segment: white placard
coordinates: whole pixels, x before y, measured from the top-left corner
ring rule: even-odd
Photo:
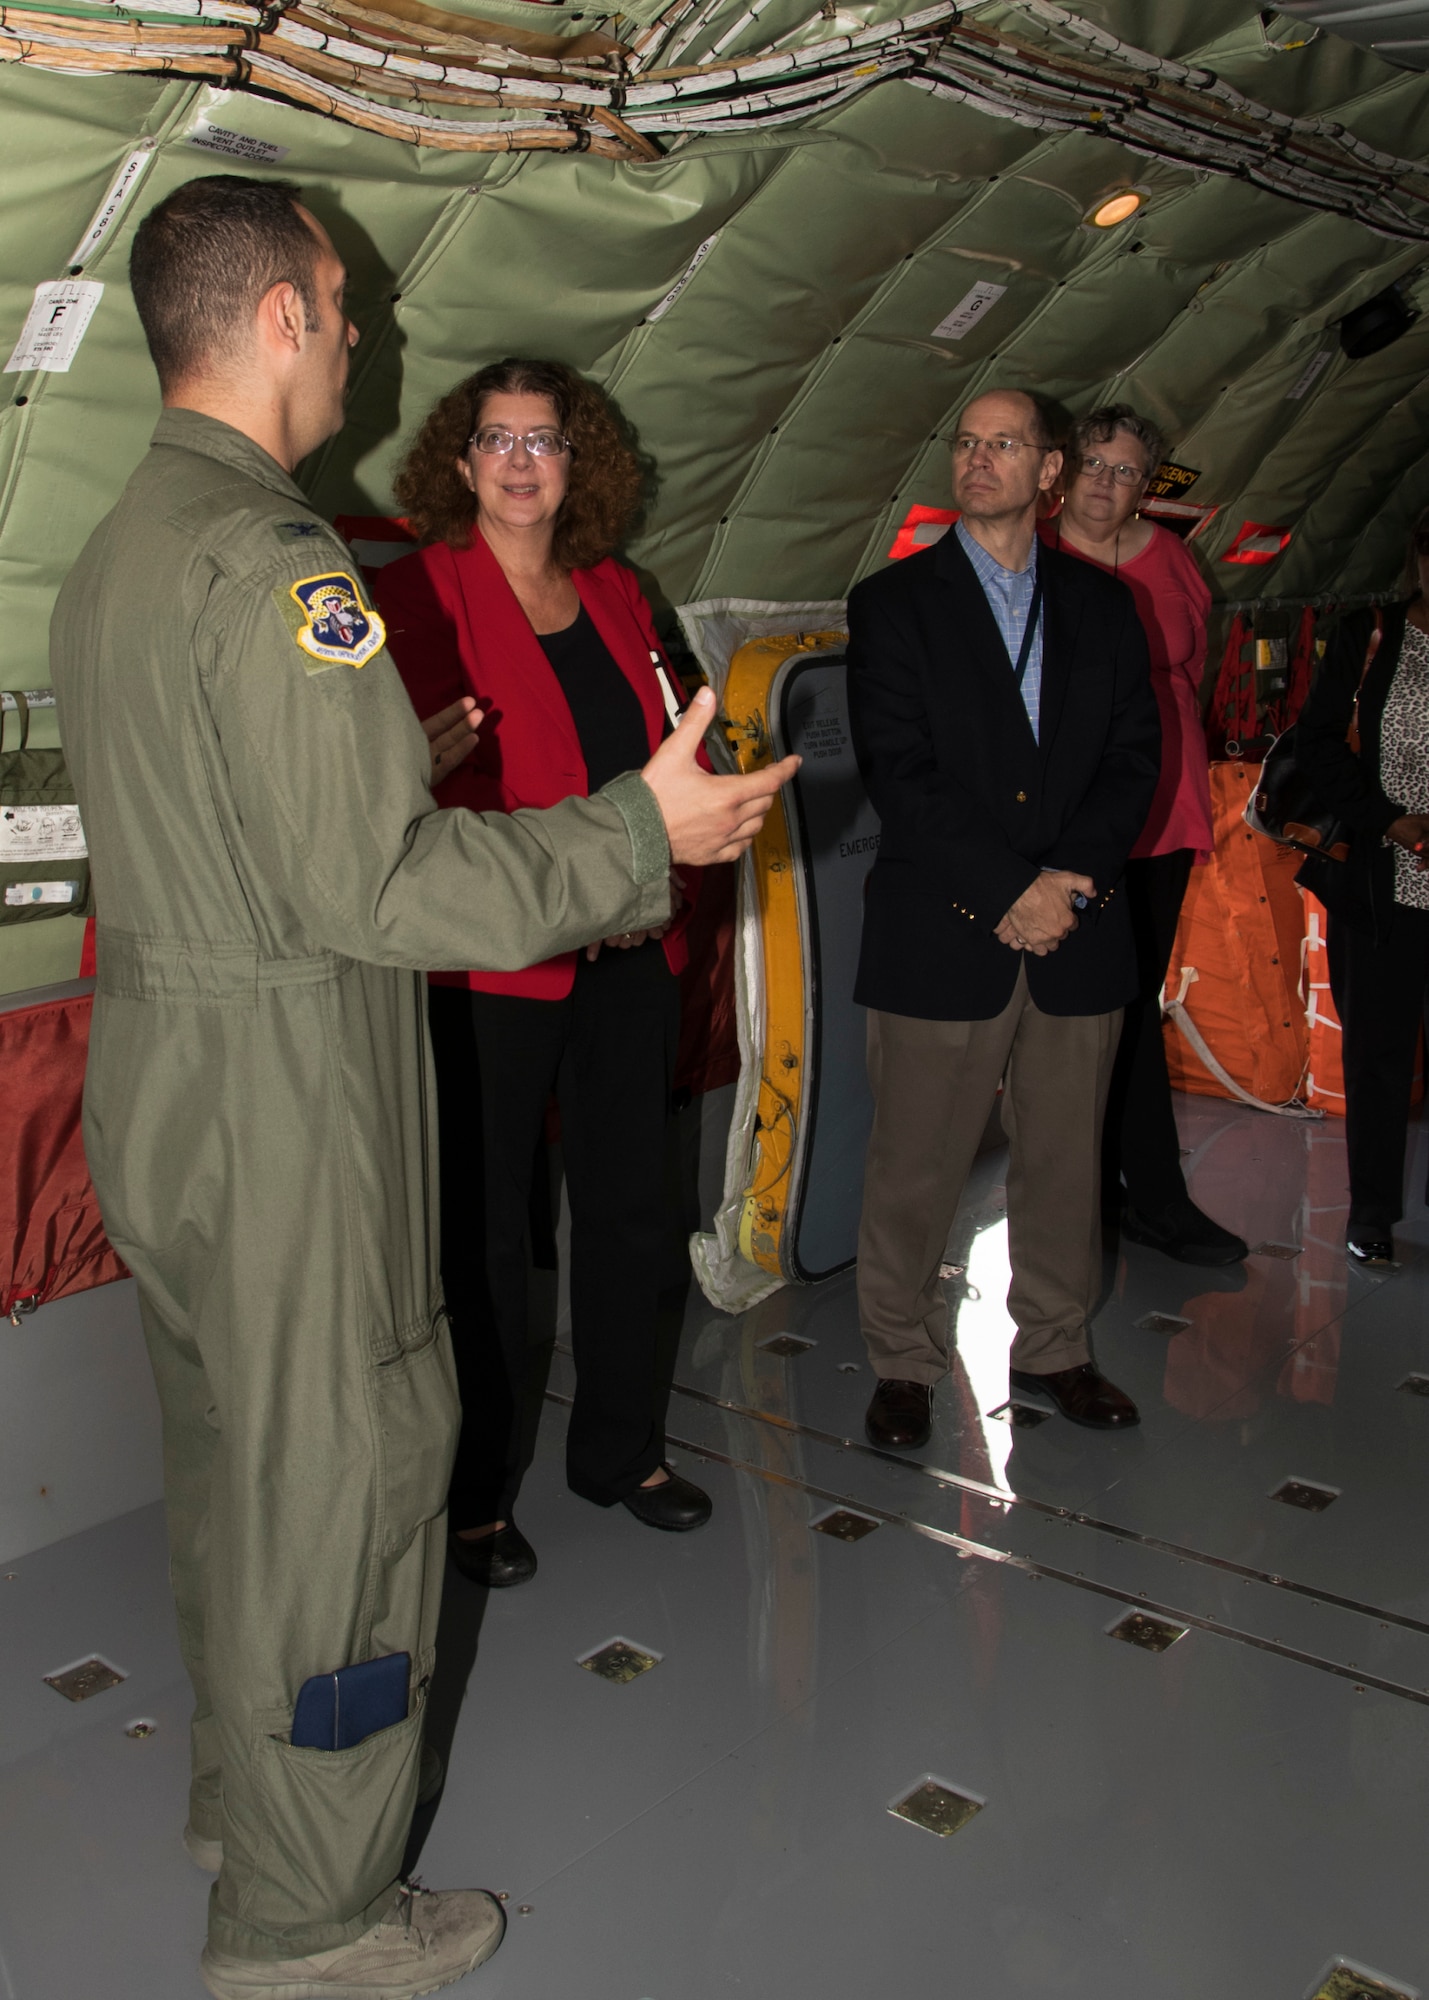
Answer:
[[[656,322],[668,312],[688,285],[717,242],[721,232],[717,231],[698,247],[686,269],[671,289],[645,316],[647,323]]]
[[[68,260],[71,266],[83,266],[87,263],[118,221],[132,198],[155,149],[155,142],[147,141],[129,154],[116,175],[83,236]]]
[[[8,806],[0,810],[0,864],[28,861],[51,861],[86,858],[87,848],[77,805],[56,804],[43,806]]]
[[[6,884],[4,902],[7,907],[21,907],[45,904],[71,904],[77,899],[79,887],[78,881],[64,881],[26,882]]]
[[[1331,361],[1333,349],[1327,346],[1314,354],[1286,393],[1285,400],[1303,400]]]
[[[290,148],[236,132],[222,126],[210,123],[206,116],[201,116],[182,142],[187,146],[255,164],[276,164],[287,158]]]
[[[968,332],[1006,292],[1007,286],[981,280],[970,289],[947,316],[933,329],[932,337],[951,341],[962,339]]]
[[[52,372],[67,372],[105,288],[102,282],[79,279],[43,283],[36,287],[33,302],[20,337],[3,372],[12,373],[36,369]]]

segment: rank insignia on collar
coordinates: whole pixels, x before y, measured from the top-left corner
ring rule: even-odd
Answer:
[[[292,584],[285,595],[280,586],[273,594],[300,649],[314,664],[307,666],[309,674],[340,663],[359,668],[385,645],[385,628],[379,615],[365,604],[355,579],[349,573],[335,572],[306,578]]]

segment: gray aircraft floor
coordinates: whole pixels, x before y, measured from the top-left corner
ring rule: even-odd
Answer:
[[[1289,2000],[1429,1993],[1425,1883],[1429,1734],[1429,1592],[1424,1561],[1429,1397],[1403,1385],[1429,1369],[1429,1220],[1422,1201],[1429,1130],[1420,1130],[1399,1266],[1371,1275],[1345,1263],[1343,1131],[1186,1098],[1178,1103],[1193,1192],[1256,1247],[1241,1274],[1201,1273],[1132,1246],[1111,1262],[1096,1334],[1100,1363],[1140,1401],[1143,1426],[1120,1437],[990,1415],[1006,1398],[1004,1154],[984,1155],[949,1250],[959,1349],[928,1449],[906,1458],[867,1447],[860,1419],[870,1388],[850,1277],[777,1295],[736,1321],[692,1298],[685,1312],[669,1425],[675,1462],[714,1494],[713,1524],[693,1537],[663,1536],[571,1497],[560,1472],[570,1361],[558,1345],[537,1453],[519,1513],[542,1564],[532,1586],[487,1597],[449,1576],[433,1733],[450,1744],[445,1796],[418,1826],[422,1879],[505,1891],[510,1931],[498,1958],[452,1992],[495,2000],[868,2000],[887,1995],[975,2000]],[[207,1886],[181,1849],[188,1697],[175,1646],[159,1508],[151,1506],[7,1565],[0,1636],[0,1995],[5,2000],[192,2000]],[[123,1663],[127,1681],[80,1706],[58,1699],[42,1675],[91,1651]],[[615,1682],[578,1663],[614,1639],[656,1664]],[[921,1805],[967,1821],[943,1836],[890,1809]],[[1284,1480],[1302,1482],[1314,1508],[1275,1498]]]

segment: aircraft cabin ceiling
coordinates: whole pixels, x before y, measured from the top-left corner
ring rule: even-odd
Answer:
[[[1292,0],[1282,11],[1313,28],[1333,32],[1374,50],[1393,62],[1429,70],[1429,0]]]
[[[348,259],[358,326],[349,429],[303,470],[313,501],[328,515],[387,512],[394,463],[429,403],[472,367],[508,352],[550,353],[594,374],[616,395],[658,469],[658,490],[632,554],[658,604],[724,594],[777,599],[835,598],[881,563],[910,506],[947,504],[946,432],[967,397],[991,383],[1038,386],[1079,411],[1115,397],[1164,423],[1186,503],[1213,509],[1195,543],[1221,601],[1323,602],[1393,589],[1411,516],[1429,501],[1429,79],[1297,17],[1220,0],[930,7],[911,14],[831,0],[641,0],[618,16],[535,0],[293,0],[262,12],[233,0],[154,0],[139,12],[76,0],[14,5],[0,11],[0,296],[12,358],[0,430],[0,617],[7,688],[44,685],[49,605],[65,569],[145,448],[158,398],[125,280],[128,248],[141,213],[184,178],[242,165],[299,180]],[[70,279],[70,330],[93,310],[66,368],[36,369],[21,337],[38,286]],[[1377,320],[1403,336],[1351,359],[1339,323],[1393,286]],[[1123,192],[1140,197],[1128,220],[1098,227],[1092,214]]]

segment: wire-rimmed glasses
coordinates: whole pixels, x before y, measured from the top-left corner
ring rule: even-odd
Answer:
[[[1111,463],[1094,454],[1082,456],[1077,467],[1077,472],[1095,478],[1105,471],[1109,473],[1116,484],[1128,487],[1142,483],[1150,476],[1143,467],[1125,462]]]
[[[1009,436],[981,437],[970,433],[960,432],[947,441],[954,460],[968,460],[979,446],[986,446],[995,457],[1014,459],[1025,449],[1043,454],[1056,448]]]
[[[516,434],[501,426],[484,426],[474,432],[467,444],[481,455],[509,455],[519,442],[531,457],[559,456],[570,450],[570,441],[560,431],[549,428],[539,428],[523,434]]]

